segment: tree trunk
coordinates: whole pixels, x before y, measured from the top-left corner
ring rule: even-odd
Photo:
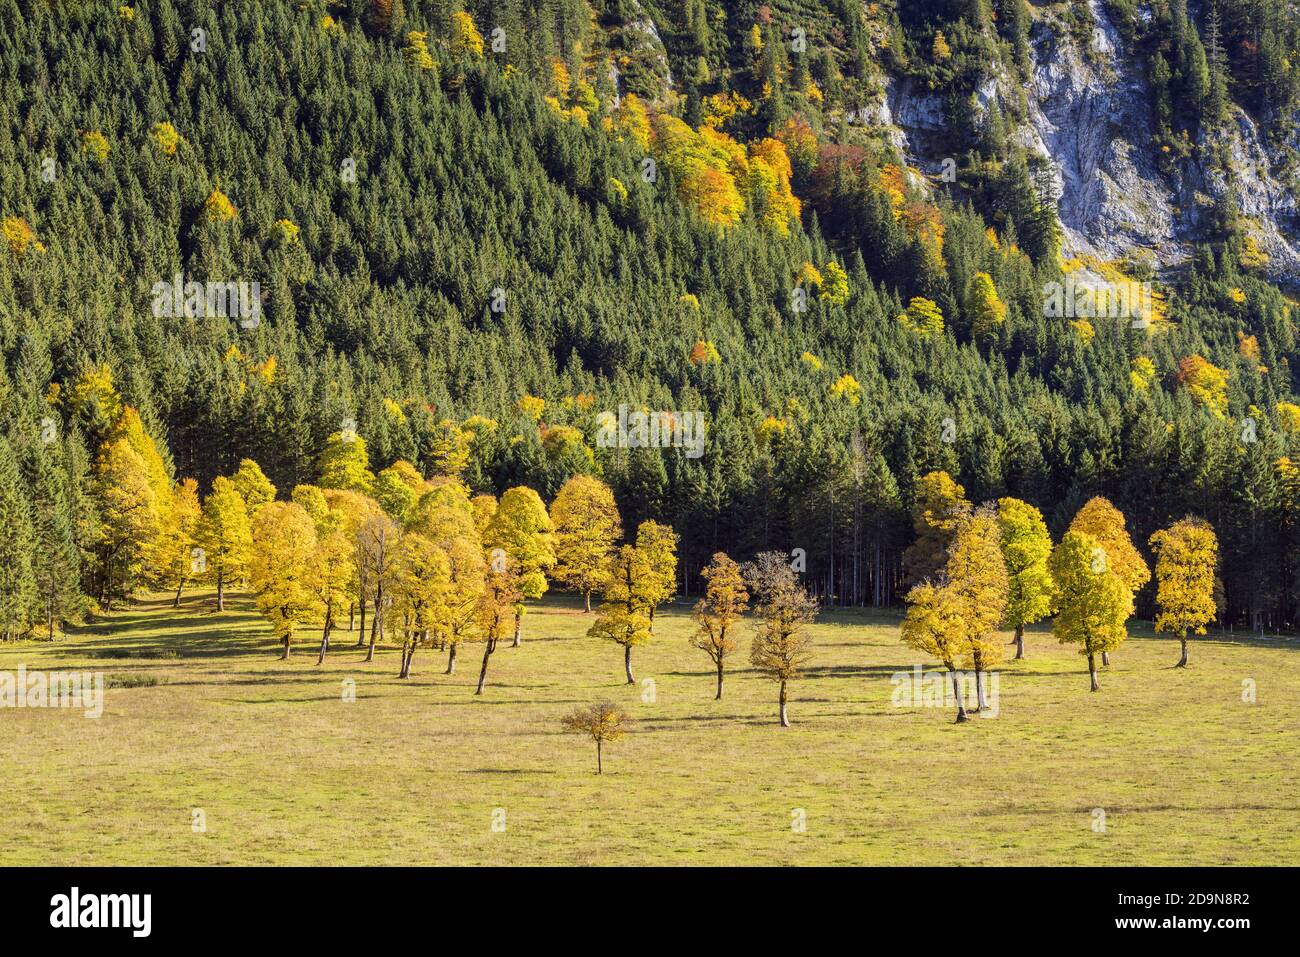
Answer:
[[[382,619],[380,613],[382,597],[381,594],[377,594],[375,601],[375,611],[372,623],[369,644],[369,649],[365,661],[369,662],[373,661],[375,652],[377,633],[379,625]]]
[[[402,661],[399,674],[399,678],[406,679],[409,675],[410,664],[414,649],[412,640],[408,632],[404,637],[402,652]]]
[[[626,683],[630,685],[635,684],[631,663],[631,656],[632,648],[630,644],[625,647],[625,661]]]
[[[281,656],[281,660],[289,660],[290,656],[290,637],[286,635],[282,640],[283,642],[283,651]]]
[[[173,603],[173,608],[179,608],[184,583],[183,579],[178,585]]]
[[[357,647],[364,647],[366,643],[366,610],[367,602],[363,599],[360,603],[360,629],[358,635]]]
[[[602,758],[602,741],[597,738],[598,766],[598,775],[603,773]]]
[[[327,620],[323,630],[322,639],[320,647],[317,665],[322,665],[325,659],[329,643],[329,639],[332,621]]]
[[[780,681],[779,696],[779,705],[780,727],[790,727],[787,708],[787,684],[784,679]]]
[[[348,631],[351,632],[354,630],[355,620],[355,614],[356,606],[354,601],[349,606],[349,620]]]
[[[1020,660],[1025,658],[1024,649],[1023,624],[1016,626],[1014,643],[1016,646],[1016,653],[1013,660]]]
[[[977,708],[978,711],[982,712],[988,708],[985,692],[984,672],[977,667],[976,672]]]
[[[216,600],[218,612],[224,611],[224,575],[219,572],[217,576],[217,598]]]
[[[457,648],[457,644],[453,643],[450,646],[448,653],[448,662],[445,674],[452,676],[455,672]]]
[[[519,647],[521,644],[521,611],[515,611],[514,626],[514,630],[512,647]]]
[[[1187,666],[1188,659],[1187,648],[1187,639],[1185,634],[1180,635],[1181,651],[1181,657],[1176,667],[1182,668]]]
[[[591,612],[591,593],[588,591],[584,591],[584,612],[588,613]]]
[[[717,692],[714,700],[722,700],[724,687],[724,668],[723,661],[720,657],[717,662]]]
[[[968,720],[964,705],[962,694],[956,670],[949,669],[954,690],[957,710],[956,723],[962,723]]]
[[[1102,651],[1102,665],[1107,668],[1110,664],[1109,655],[1107,651]]]
[[[1090,653],[1088,659],[1091,682],[1091,691],[1098,691],[1100,687],[1099,685],[1094,655]]]
[[[485,684],[490,654],[492,653],[492,642],[489,640],[486,644],[476,691],[475,695],[482,695]]]

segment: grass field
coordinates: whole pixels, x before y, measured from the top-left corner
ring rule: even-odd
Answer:
[[[444,677],[445,655],[421,649],[410,680],[398,680],[398,651],[383,648],[371,665],[343,631],[324,667],[316,667],[313,634],[283,663],[266,627],[241,595],[223,615],[211,612],[211,595],[198,593],[176,610],[159,597],[98,620],[60,642],[0,645],[0,669],[101,670],[120,684],[155,677],[158,684],[109,687],[101,719],[56,709],[0,709],[5,741],[0,757],[7,807],[0,819],[0,864],[1125,864],[1294,864],[1300,861],[1300,647],[1287,642],[1199,639],[1192,646],[1190,668],[1176,671],[1177,642],[1137,631],[1102,675],[1103,692],[1090,694],[1084,660],[1040,630],[1027,635],[1027,660],[1003,667],[996,718],[955,725],[950,708],[894,707],[890,676],[919,662],[899,641],[896,616],[829,612],[813,630],[817,655],[807,678],[791,686],[791,729],[776,723],[776,687],[747,668],[748,629],[723,701],[716,703],[709,660],[685,642],[690,625],[685,604],[660,612],[654,643],[633,653],[638,680],[654,678],[654,693],[622,684],[622,649],[584,637],[589,620],[572,601],[552,599],[526,617],[524,645],[494,654],[485,696],[472,695],[482,646],[463,648],[456,676]],[[604,697],[624,705],[637,720],[631,734],[606,750],[605,775],[596,777],[594,745],[559,728],[561,714]],[[1243,703],[1243,679],[1257,683],[1257,703]],[[356,701],[342,700],[347,678],[355,680]],[[194,809],[202,810],[206,831],[192,828]],[[1105,833],[1093,829],[1098,807],[1105,812]],[[801,808],[806,830],[791,826]]]

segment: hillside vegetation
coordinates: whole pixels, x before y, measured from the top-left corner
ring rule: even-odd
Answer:
[[[711,554],[803,549],[809,583],[830,604],[897,602],[921,476],[946,470],[976,503],[1012,494],[1039,506],[1057,535],[1086,499],[1104,493],[1125,513],[1136,543],[1191,511],[1212,522],[1221,544],[1222,623],[1282,630],[1297,621],[1300,532],[1300,408],[1295,393],[1295,303],[1267,279],[1267,258],[1225,191],[1181,272],[1155,277],[1146,261],[1088,262],[1064,249],[1049,175],[1018,139],[1015,104],[964,116],[986,76],[1024,76],[1030,29],[1086,31],[1089,6],[978,0],[916,3],[510,2],[95,3],[0,0],[0,353],[0,561],[31,579],[0,581],[0,622],[7,637],[77,621],[88,596],[105,605],[158,581],[113,538],[114,494],[126,478],[166,491],[192,478],[201,497],[251,459],[284,497],[318,478],[331,435],[362,436],[373,473],[403,459],[423,476],[458,474],[474,494],[530,485],[548,502],[571,474],[598,473],[614,490],[626,530],[648,519],[671,523],[680,536],[680,587],[692,593]],[[1161,148],[1202,152],[1200,134],[1245,109],[1281,143],[1294,134],[1296,19],[1280,0],[1197,4],[1153,3],[1149,20],[1128,2],[1107,3],[1159,88]],[[955,177],[914,169],[882,126],[859,120],[900,79],[945,97]],[[1045,314],[1045,285],[1090,275],[1154,283],[1151,320]],[[705,453],[603,447],[599,425],[620,409],[706,414]],[[186,316],[189,282],[257,284],[256,316]]]

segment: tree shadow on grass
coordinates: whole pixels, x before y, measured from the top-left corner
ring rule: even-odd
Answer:
[[[476,769],[461,769],[458,773],[462,774],[503,775],[532,775],[536,774],[549,775],[554,775],[558,773],[555,769],[530,768],[480,768]]]

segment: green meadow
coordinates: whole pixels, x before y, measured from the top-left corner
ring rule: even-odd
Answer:
[[[1176,670],[1177,643],[1138,627],[1102,673],[1102,692],[1089,693],[1085,661],[1041,629],[1027,633],[1027,660],[1003,665],[997,681],[997,716],[956,725],[951,707],[895,707],[892,675],[920,662],[899,642],[897,615],[826,612],[812,629],[817,658],[791,691],[791,729],[777,726],[776,686],[747,668],[748,627],[720,702],[708,658],[686,643],[691,624],[686,603],[660,610],[653,642],[633,652],[638,686],[623,684],[621,649],[585,636],[592,617],[566,598],[549,599],[526,615],[522,647],[501,646],[492,658],[486,694],[473,696],[482,645],[464,646],[455,676],[444,675],[446,654],[421,648],[410,679],[398,680],[399,651],[382,645],[372,664],[347,630],[337,634],[325,665],[316,666],[317,634],[305,634],[287,663],[245,595],[217,615],[209,593],[197,593],[175,610],[163,596],[136,602],[58,641],[0,644],[0,669],[104,671],[109,683],[100,719],[67,709],[3,709],[0,766],[9,805],[0,822],[0,864],[627,864],[1030,865],[1282,864],[1300,860],[1300,657],[1296,643],[1214,635],[1193,642],[1190,668]],[[560,717],[575,707],[606,698],[624,706],[635,720],[629,735],[605,749],[605,774],[596,776],[593,742],[562,731]],[[1256,700],[1242,700],[1249,680]]]

